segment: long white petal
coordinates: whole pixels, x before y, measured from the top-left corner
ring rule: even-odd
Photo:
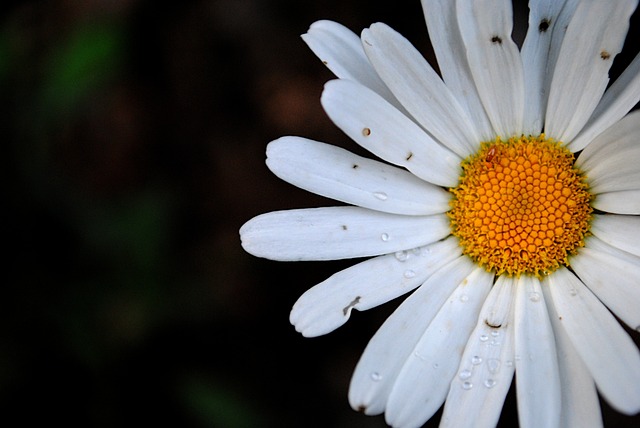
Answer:
[[[360,38],[353,32],[341,24],[327,20],[320,20],[312,24],[307,33],[301,36],[303,40],[320,60],[339,78],[353,80],[373,90],[394,105],[399,106],[398,102],[377,74],[368,60],[362,47]]]
[[[422,4],[430,38],[444,82],[458,100],[471,119],[476,133],[475,141],[493,141],[496,135],[482,104],[466,57],[466,50],[458,26],[457,15],[455,1],[447,0],[422,0]]]
[[[548,283],[543,283],[542,289],[552,326],[555,338],[561,386],[561,407],[560,426],[565,427],[599,428],[603,425],[598,396],[594,381],[590,373],[572,344],[566,332],[559,319],[553,304]]]
[[[349,388],[349,402],[353,408],[369,415],[379,414],[385,411],[387,400],[399,373],[407,359],[415,358],[414,351],[416,344],[438,312],[459,284],[475,270],[475,264],[464,255],[449,263],[436,272],[395,310],[371,339],[355,369]]]
[[[634,414],[640,410],[640,352],[629,336],[611,314],[581,281],[565,268],[561,268],[548,277],[548,281],[554,306],[558,316],[571,341],[595,380],[598,390],[613,408],[625,414]]]
[[[607,131],[601,134],[590,144],[584,150],[579,156],[575,165],[586,173],[591,190],[595,194],[615,191],[634,190],[640,189],[640,170],[638,166],[640,159],[640,147],[637,143],[640,132],[640,110],[628,115]]]
[[[640,280],[640,258],[617,250],[593,236],[588,238],[585,248],[581,248],[578,254],[570,259],[570,265],[578,276],[601,301],[616,315],[624,322],[633,328],[640,329],[640,288],[638,284]]]
[[[379,157],[393,164],[403,166],[417,176],[431,183],[449,187],[456,186],[460,172],[460,163],[462,159],[435,141],[416,124],[378,95],[367,88],[352,81],[334,80],[326,84],[321,99],[322,105],[333,122],[356,142]]]
[[[593,216],[591,224],[591,232],[603,241],[613,246],[640,257],[640,217],[636,216],[614,215],[605,215],[597,214]]]
[[[446,400],[440,426],[456,428],[463,427],[475,428],[494,427],[498,422],[505,397],[511,384],[514,372],[513,313],[513,302],[515,290],[515,279],[500,275],[488,296],[478,318],[478,322],[468,341],[456,376],[453,380]]]
[[[338,147],[298,137],[283,137],[270,143],[267,148],[267,166],[280,178],[299,187],[320,195],[351,204],[384,212],[408,215],[426,215],[446,212],[449,208],[450,194],[441,188],[423,181],[407,171],[373,160],[361,157]]]
[[[260,215],[250,220],[240,228],[243,249],[255,256],[284,261],[319,260],[331,260],[369,256],[392,253],[429,244],[443,238],[449,234],[449,222],[446,215],[420,216],[403,216],[378,212],[358,207],[327,207],[320,208],[277,211]]]
[[[621,50],[624,39],[629,27],[629,18],[636,6],[638,0],[621,0],[616,2],[602,1],[586,1],[580,2],[567,29],[555,68],[551,85],[545,121],[545,132],[548,136],[560,141],[569,142],[579,133],[591,115],[602,96],[609,80],[608,73],[614,58]]]
[[[451,237],[427,246],[369,259],[339,272],[305,292],[293,306],[290,316],[290,321],[300,333],[307,337],[319,336],[330,332],[344,324],[349,318],[353,309],[361,311],[377,306],[408,292],[422,284],[437,270],[455,258],[460,256],[461,250],[456,239]]]
[[[524,72],[525,88],[525,105],[523,131],[525,135],[537,135],[542,131],[544,114],[547,100],[548,78],[555,64],[549,64],[549,55],[555,29],[562,8],[565,4],[565,0],[540,0],[529,2],[530,13],[529,18],[529,27],[521,51]]]
[[[511,37],[513,25],[511,0],[464,0],[456,2],[459,26],[467,51],[467,57],[477,89],[486,111],[496,132],[504,138],[522,134],[523,128],[524,102],[524,75],[522,62],[519,49]]]
[[[574,140],[569,143],[568,147],[571,151],[576,152],[586,147],[592,140],[621,119],[640,101],[640,54],[638,54],[632,62],[607,90],[592,115],[587,124]]]
[[[435,138],[464,159],[477,149],[478,141],[466,112],[459,104],[453,94],[425,59],[408,40],[385,24],[378,23],[363,31],[362,36],[364,49],[375,69],[397,98],[412,116]]]
[[[481,267],[477,267],[469,277],[462,281],[442,307],[416,345],[412,354],[407,360],[401,370],[390,394],[385,415],[387,423],[393,426],[418,426],[423,424],[439,409],[447,395],[452,380],[456,374],[460,362],[462,351],[477,320],[478,314],[492,285],[493,275],[487,272]]]
[[[521,427],[558,427],[560,422],[561,396],[560,379],[553,331],[546,307],[539,280],[534,277],[523,275],[517,280],[515,302],[514,329],[515,355],[517,379],[516,385],[519,421]]]
[[[596,199],[591,203],[593,207],[602,211],[612,213],[621,214],[640,215],[640,189],[638,190],[633,190],[603,193],[598,195]]]

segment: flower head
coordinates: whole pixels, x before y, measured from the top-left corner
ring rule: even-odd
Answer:
[[[608,71],[625,38],[637,0],[531,1],[528,33],[520,49],[512,40],[512,2],[505,0],[422,0],[425,16],[441,74],[437,73],[407,40],[384,24],[374,24],[359,37],[335,22],[316,21],[302,38],[339,79],[327,82],[320,102],[329,116],[349,137],[385,162],[372,160],[326,144],[298,137],[282,137],[267,146],[267,166],[279,177],[302,188],[350,205],[274,212],[255,217],[240,228],[244,248],[252,254],[277,260],[322,260],[369,257],[308,290],[293,307],[290,320],[305,337],[325,334],[346,323],[353,309],[366,310],[413,291],[372,337],[354,372],[348,397],[353,408],[368,414],[384,414],[392,426],[420,426],[444,404],[443,426],[494,426],[515,373],[520,425],[525,426],[592,426],[601,424],[597,391],[618,411],[631,415],[640,412],[640,352],[613,314],[632,329],[640,330],[640,110],[629,113],[640,99],[640,55],[608,89]]]

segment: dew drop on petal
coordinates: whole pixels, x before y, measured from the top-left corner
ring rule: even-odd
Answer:
[[[474,365],[478,365],[482,363],[482,358],[478,356],[473,356],[471,359],[471,363]]]
[[[462,383],[462,388],[465,390],[470,390],[473,386],[474,385],[470,382],[466,381]]]
[[[487,341],[489,337],[487,335],[483,334],[481,335],[480,336],[480,341],[485,342]]]
[[[382,241],[389,241],[390,237],[388,233],[384,233],[380,235],[382,236],[381,237]]]
[[[377,372],[372,372],[370,376],[373,381],[380,381],[382,378],[382,376]]]
[[[403,262],[407,260],[408,258],[408,253],[405,251],[398,251],[394,254],[395,256],[395,257],[398,261]]]
[[[500,332],[496,330],[492,330],[491,332],[491,336],[496,337],[498,337],[500,334]]]
[[[410,270],[406,270],[403,275],[404,275],[405,278],[409,279],[415,277],[416,275],[415,271],[408,269]]]
[[[469,300],[469,296],[465,294],[462,294],[459,298],[461,302],[467,302]]]
[[[500,360],[498,359],[493,358],[487,360],[487,365],[489,372],[494,374],[498,372],[500,368],[501,364]]]
[[[384,201],[388,199],[388,195],[384,192],[374,192],[373,195],[378,199],[382,201]]]
[[[536,302],[540,301],[540,294],[536,292],[533,292],[529,293],[529,300],[533,302]]]
[[[571,288],[569,292],[570,295],[572,296],[576,296],[577,294],[577,290],[573,288]]]
[[[469,379],[471,377],[472,373],[470,370],[464,369],[466,370],[462,370],[459,374],[459,378],[463,380]]]
[[[491,388],[496,385],[497,382],[493,379],[486,379],[483,383],[485,387],[490,388]]]

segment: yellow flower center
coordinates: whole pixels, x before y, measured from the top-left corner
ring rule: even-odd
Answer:
[[[454,194],[449,215],[453,234],[459,238],[464,254],[469,256],[477,263],[498,274],[506,273],[510,275],[531,274],[537,276],[548,274],[562,265],[568,265],[568,256],[584,245],[584,239],[589,230],[592,209],[590,205],[591,197],[583,174],[574,167],[574,156],[570,151],[543,135],[535,137],[522,137],[483,143],[479,151],[462,162],[462,174],[458,186],[449,190]]]

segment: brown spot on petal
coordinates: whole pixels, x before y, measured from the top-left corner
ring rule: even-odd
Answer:
[[[550,20],[549,20],[545,18],[541,20],[538,28],[540,33],[546,32],[549,28],[550,24]]]
[[[495,44],[501,44],[502,42],[502,38],[498,36],[494,36],[491,38],[491,42]]]
[[[606,50],[602,50],[600,54],[600,56],[603,60],[607,60],[611,58],[611,54],[607,51]]]
[[[371,135],[371,131],[370,128],[365,127],[364,129],[363,127],[362,134],[366,137],[368,136]]]

